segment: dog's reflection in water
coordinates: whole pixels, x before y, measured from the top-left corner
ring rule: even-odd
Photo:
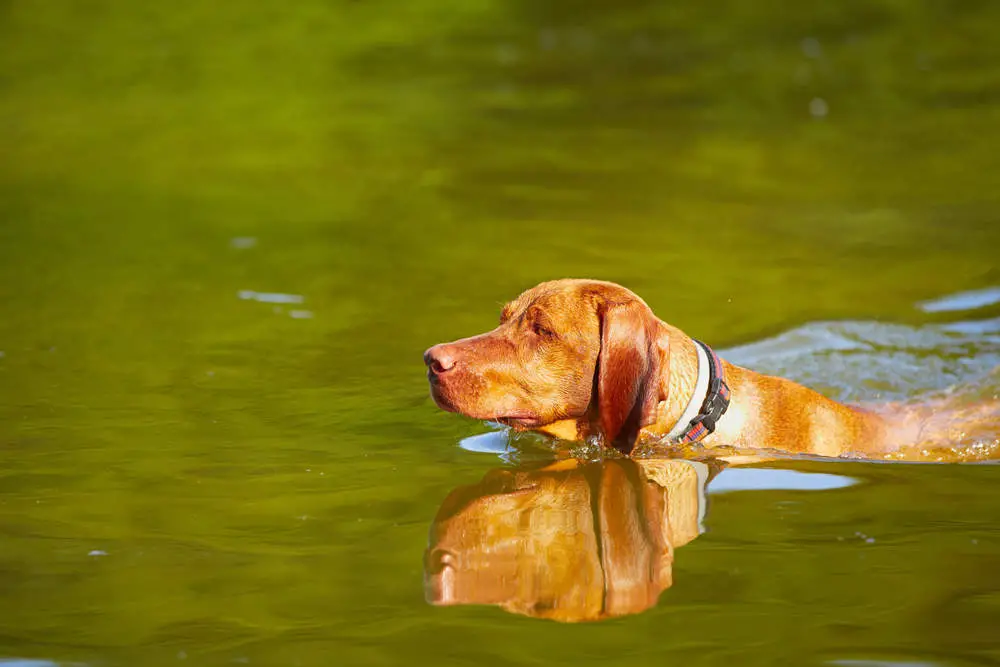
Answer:
[[[591,621],[637,613],[654,606],[661,592],[671,585],[674,550],[699,536],[705,505],[705,486],[718,469],[702,463],[679,460],[610,460],[587,464],[570,461],[533,471],[503,469],[491,471],[477,484],[456,489],[444,501],[432,525],[425,560],[425,588],[428,601],[437,605],[482,604],[497,605],[509,612],[566,622]]]

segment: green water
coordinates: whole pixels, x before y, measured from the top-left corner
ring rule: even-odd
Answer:
[[[806,323],[828,320],[882,321],[923,329],[955,318],[916,309],[922,299],[1000,284],[1000,60],[997,3],[890,0],[829,3],[465,2],[135,3],[8,0],[0,15],[0,657],[106,665],[831,664],[854,659],[949,665],[1000,662],[1000,469],[994,466],[932,466],[799,462],[783,466],[852,477],[862,483],[829,491],[740,491],[713,499],[702,536],[677,551],[673,584],[651,611],[597,624],[563,625],[476,606],[432,607],[423,600],[423,556],[430,524],[447,493],[509,463],[457,445],[487,426],[437,411],[427,395],[421,353],[428,345],[491,328],[504,301],[543,278],[574,276],[615,280],[640,293],[662,318],[720,347],[758,340]],[[301,303],[259,303],[247,291],[301,296]],[[944,347],[932,353],[953,361],[969,351]]]

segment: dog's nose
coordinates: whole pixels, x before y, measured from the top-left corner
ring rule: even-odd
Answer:
[[[456,363],[456,357],[447,345],[435,345],[427,350],[424,354],[424,362],[435,375],[440,375],[449,371],[455,367]]]

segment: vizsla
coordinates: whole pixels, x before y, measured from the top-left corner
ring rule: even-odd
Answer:
[[[699,443],[706,448],[721,447],[763,455],[762,449],[825,456],[884,457],[902,445],[917,445],[927,424],[912,416],[843,405],[787,379],[763,375],[718,359],[712,349],[657,318],[643,300],[623,286],[603,281],[568,279],[545,282],[526,291],[503,308],[498,328],[481,335],[431,347],[424,355],[432,396],[439,407],[475,418],[501,422],[519,430],[533,429],[567,440],[599,439],[605,445],[630,455],[637,443]]]

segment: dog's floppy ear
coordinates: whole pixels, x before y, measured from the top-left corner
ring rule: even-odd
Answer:
[[[601,329],[601,346],[597,364],[596,383],[598,418],[607,446],[613,446],[627,455],[633,449],[639,429],[653,421],[658,400],[660,356],[657,340],[656,321],[648,307],[639,300],[603,304],[599,309]]]

